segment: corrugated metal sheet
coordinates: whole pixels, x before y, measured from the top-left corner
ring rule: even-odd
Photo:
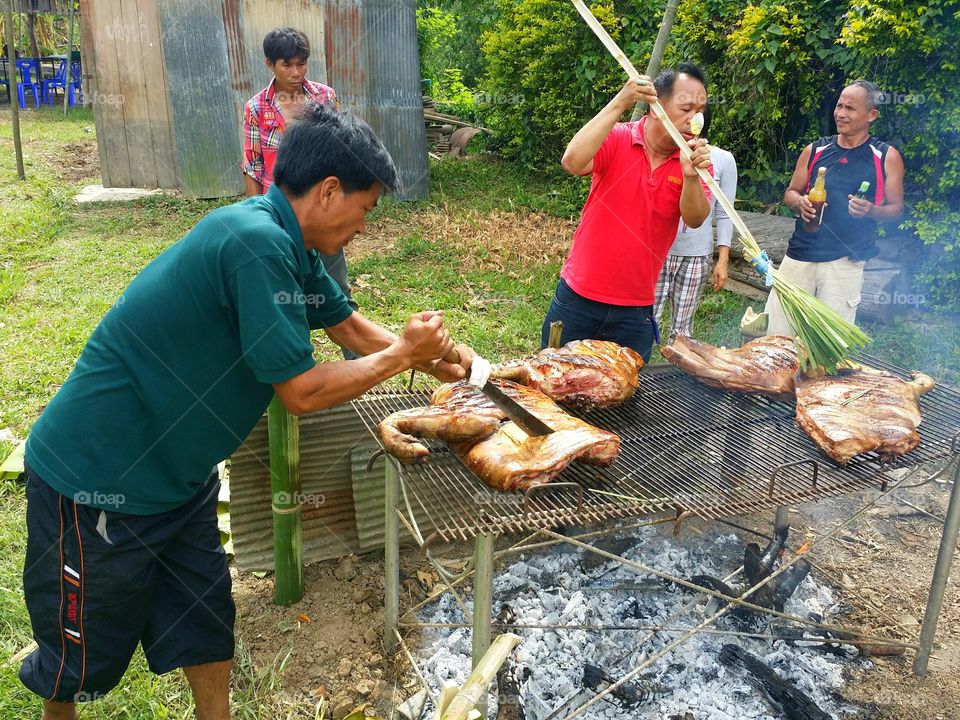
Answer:
[[[384,464],[387,458],[379,458],[371,470],[367,471],[367,464],[374,449],[357,447],[352,454],[353,486],[358,540],[361,550],[365,552],[383,548],[384,544],[385,497],[384,492]],[[410,496],[411,504],[421,535],[426,538],[437,528],[431,517],[437,517],[437,513],[431,505],[424,501],[425,509],[414,497]],[[400,538],[402,543],[413,544],[414,540],[405,527],[401,527]],[[406,507],[401,493],[401,510],[407,515]],[[446,506],[450,504],[442,500]]]
[[[163,0],[157,3],[174,128],[176,157],[183,192],[194,197],[212,197],[233,196],[242,193],[243,183],[240,168],[242,145],[231,91],[224,79],[229,77],[225,31],[220,0]]]
[[[243,105],[255,94],[267,85],[273,77],[264,60],[262,45],[264,36],[272,29],[283,26],[291,26],[302,30],[310,40],[311,50],[308,72],[308,79],[327,84],[327,65],[325,59],[325,4],[320,0],[222,0],[222,11],[227,40],[227,51],[232,91],[239,125],[242,121]]]
[[[329,0],[324,4],[325,14],[325,56],[328,82],[336,91],[342,108],[349,110],[369,122],[367,110],[368,102],[367,78],[368,74],[367,41],[365,34],[361,0]]]
[[[423,116],[416,25],[416,2],[412,0],[364,0],[363,10],[370,69],[368,121],[381,138],[394,159],[400,175],[400,187],[395,196],[403,201],[426,197],[429,192],[429,171],[425,130]]]
[[[302,417],[300,423],[301,478],[303,498],[303,537],[305,562],[311,562],[361,551],[357,533],[350,454],[356,449],[370,451],[377,446],[351,405],[346,405]],[[241,570],[265,570],[273,568],[273,524],[270,500],[269,451],[266,420],[265,416],[231,459],[230,481],[231,501],[231,527],[237,564]],[[382,500],[377,512],[383,516]]]

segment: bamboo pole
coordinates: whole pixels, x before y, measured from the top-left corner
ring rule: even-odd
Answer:
[[[667,0],[665,10],[650,58],[646,68],[645,74],[652,78],[658,74],[670,33],[674,24],[680,0]],[[636,104],[631,118],[634,122],[639,120],[646,112],[646,103],[641,101]]]
[[[475,545],[474,565],[475,571],[472,644],[472,660],[474,669],[478,668],[490,646],[492,607],[493,561],[494,534],[483,533],[476,536]],[[475,702],[480,713],[486,716],[486,691]]]
[[[275,604],[285,606],[295,603],[303,597],[304,585],[302,531],[299,429],[297,418],[289,413],[278,396],[274,396],[268,408],[268,429],[270,452],[270,466],[274,528],[275,582]]]
[[[560,347],[563,328],[563,321],[558,320],[551,322],[549,329],[549,337],[548,346],[551,348],[558,348]]]
[[[391,654],[396,651],[397,643],[396,635],[399,619],[399,520],[397,511],[400,481],[398,471],[391,458],[385,455],[385,486],[384,547],[385,551],[384,568],[385,593],[384,598],[384,646],[387,653]]]
[[[7,0],[4,11],[5,19],[5,32],[8,57],[7,61],[8,89],[10,93],[12,122],[12,130],[18,177],[21,181],[25,180],[25,176],[21,140],[19,113],[19,102],[15,92],[17,79],[16,64],[16,51],[14,42],[13,23],[13,0]]]
[[[486,694],[488,686],[507,657],[521,640],[520,636],[510,633],[506,633],[498,636],[477,664],[461,690],[451,702],[442,716],[443,720],[464,720],[472,710]]]

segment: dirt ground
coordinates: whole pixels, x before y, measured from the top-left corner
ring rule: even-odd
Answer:
[[[291,705],[307,707],[326,697],[337,718],[361,704],[384,715],[419,688],[417,680],[404,656],[386,658],[382,646],[382,559],[353,557],[315,564],[307,568],[305,599],[288,609],[272,605],[272,579],[241,575],[235,578],[239,639],[259,664],[269,664],[291,652],[281,677]],[[868,629],[885,638],[914,642],[918,636],[942,527],[948,496],[947,485],[933,483],[914,489],[896,491],[808,554],[818,578],[834,587],[838,600],[850,607],[841,621],[845,627]],[[843,698],[858,711],[857,717],[873,720],[952,720],[960,715],[960,606],[960,573],[957,569],[950,583],[937,634],[937,644],[926,679],[912,677],[913,654],[871,657],[873,668],[852,671]],[[876,494],[844,497],[791,509],[793,537],[821,537],[874,498]],[[411,548],[402,554],[402,610],[426,598],[435,577],[425,559]],[[771,514],[733,519],[743,526],[769,532]],[[679,535],[692,543],[698,542],[698,522],[687,522]]]

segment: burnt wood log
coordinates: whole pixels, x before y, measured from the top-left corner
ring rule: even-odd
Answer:
[[[776,672],[756,657],[737,645],[727,644],[722,647],[719,657],[720,662],[730,668],[741,667],[745,671],[744,676],[749,684],[763,693],[767,702],[787,720],[830,720],[831,716],[825,712],[805,693],[779,676]]]

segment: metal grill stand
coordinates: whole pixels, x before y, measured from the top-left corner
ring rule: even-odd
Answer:
[[[960,394],[942,386],[923,399],[923,441],[917,449],[889,464],[874,456],[861,456],[842,468],[824,461],[817,448],[793,423],[793,406],[752,396],[734,396],[707,388],[670,367],[643,371],[638,404],[585,417],[589,422],[621,434],[624,439],[620,462],[607,469],[573,465],[554,483],[525,494],[497,494],[505,501],[480,507],[484,492],[495,494],[440,445],[433,448],[429,464],[402,466],[381,451],[369,462],[385,457],[385,649],[393,653],[399,645],[413,662],[399,629],[421,625],[414,621],[402,623],[399,608],[399,531],[401,522],[419,544],[473,625],[473,665],[490,645],[493,566],[496,558],[563,542],[728,601],[728,605],[677,639],[567,717],[577,715],[692,636],[707,629],[733,607],[743,606],[807,625],[818,625],[811,620],[755,606],[745,599],[788,567],[790,563],[739,597],[729,597],[596,548],[584,541],[624,528],[615,527],[570,538],[551,531],[559,525],[596,523],[619,518],[652,518],[638,525],[680,521],[691,515],[715,519],[863,490],[881,490],[880,494],[811,545],[811,549],[835,535],[882,499],[900,488],[928,461],[943,461],[942,467],[917,485],[931,482],[952,469],[953,489],[918,645],[864,636],[863,641],[918,649],[913,671],[921,677],[926,671],[960,525]],[[427,404],[425,391],[405,394],[379,391],[355,401],[355,406],[374,436],[378,422],[395,410]],[[474,540],[473,568],[455,578],[433,557],[430,546],[436,541]],[[413,508],[426,512],[445,510],[448,516],[436,519],[436,531],[424,539]],[[493,553],[495,536],[510,531],[534,531],[531,535],[505,551]],[[471,614],[455,588],[474,576],[474,610]],[[643,500],[613,502],[591,490],[616,492]],[[891,484],[888,470],[906,468],[912,472]],[[650,450],[669,464],[651,464]],[[904,373],[871,358],[869,364]],[[407,612],[411,614],[438,596],[433,596]],[[770,458],[780,460],[770,473]],[[745,446],[735,438],[752,438]]]

